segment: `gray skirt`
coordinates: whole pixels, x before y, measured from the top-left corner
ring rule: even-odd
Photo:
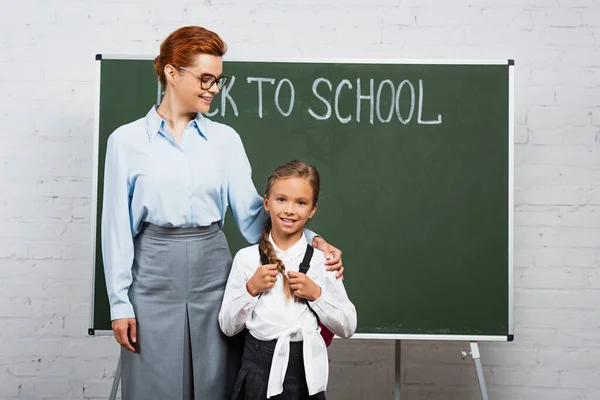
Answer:
[[[208,227],[180,228],[170,228],[147,224],[135,238],[134,245],[133,280],[128,294],[137,320],[137,340],[135,353],[121,349],[122,375],[122,400],[185,400],[224,399],[229,398],[239,363],[239,354],[219,328],[218,315],[232,262],[231,254],[224,234],[215,223]]]

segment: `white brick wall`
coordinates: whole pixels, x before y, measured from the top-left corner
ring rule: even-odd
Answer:
[[[264,0],[253,2],[240,0],[170,1],[0,0],[0,119],[3,129],[0,141],[0,399],[107,399],[119,349],[111,338],[87,338],[91,271],[90,258],[90,232],[95,53],[154,54],[165,36],[180,25],[199,24],[214,29],[228,42],[231,56],[423,58],[512,58],[516,59],[515,212],[515,343],[481,344],[482,360],[491,399],[530,400],[600,399],[600,0]],[[402,374],[404,399],[479,399],[477,381],[472,361],[459,358],[467,343],[404,342]],[[333,344],[330,389],[331,399],[391,399],[394,385],[394,342],[353,340]]]

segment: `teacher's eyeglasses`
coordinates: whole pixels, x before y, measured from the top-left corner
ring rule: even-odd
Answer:
[[[200,85],[203,90],[209,90],[213,85],[217,84],[219,90],[224,86],[225,86],[229,79],[229,76],[223,75],[218,76],[220,77],[215,77],[214,75],[206,73],[200,73],[180,66],[172,65],[177,69],[189,72],[198,77]]]

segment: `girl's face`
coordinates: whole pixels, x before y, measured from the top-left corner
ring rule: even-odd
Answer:
[[[295,238],[299,239],[303,233],[302,230],[307,222],[315,213],[318,205],[313,203],[313,192],[311,187],[307,180],[303,178],[286,178],[277,180],[272,186],[269,195],[264,197],[264,205],[265,209],[270,215],[272,223],[272,234],[282,238]]]
[[[214,98],[219,91],[219,86],[216,82],[209,89],[203,89],[203,86],[207,88],[207,83],[222,75],[223,66],[222,57],[205,54],[200,54],[195,59],[194,65],[183,67],[186,69],[174,69],[174,77],[173,86],[175,97],[180,101],[183,108],[190,112],[196,112],[205,113],[209,111],[212,102]]]

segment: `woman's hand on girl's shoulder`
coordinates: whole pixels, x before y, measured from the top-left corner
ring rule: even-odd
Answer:
[[[322,238],[317,236],[313,240],[312,246],[323,252],[326,258],[326,269],[329,271],[337,271],[336,276],[338,278],[344,279],[343,274],[344,268],[342,262],[342,251],[333,246],[328,243]]]

